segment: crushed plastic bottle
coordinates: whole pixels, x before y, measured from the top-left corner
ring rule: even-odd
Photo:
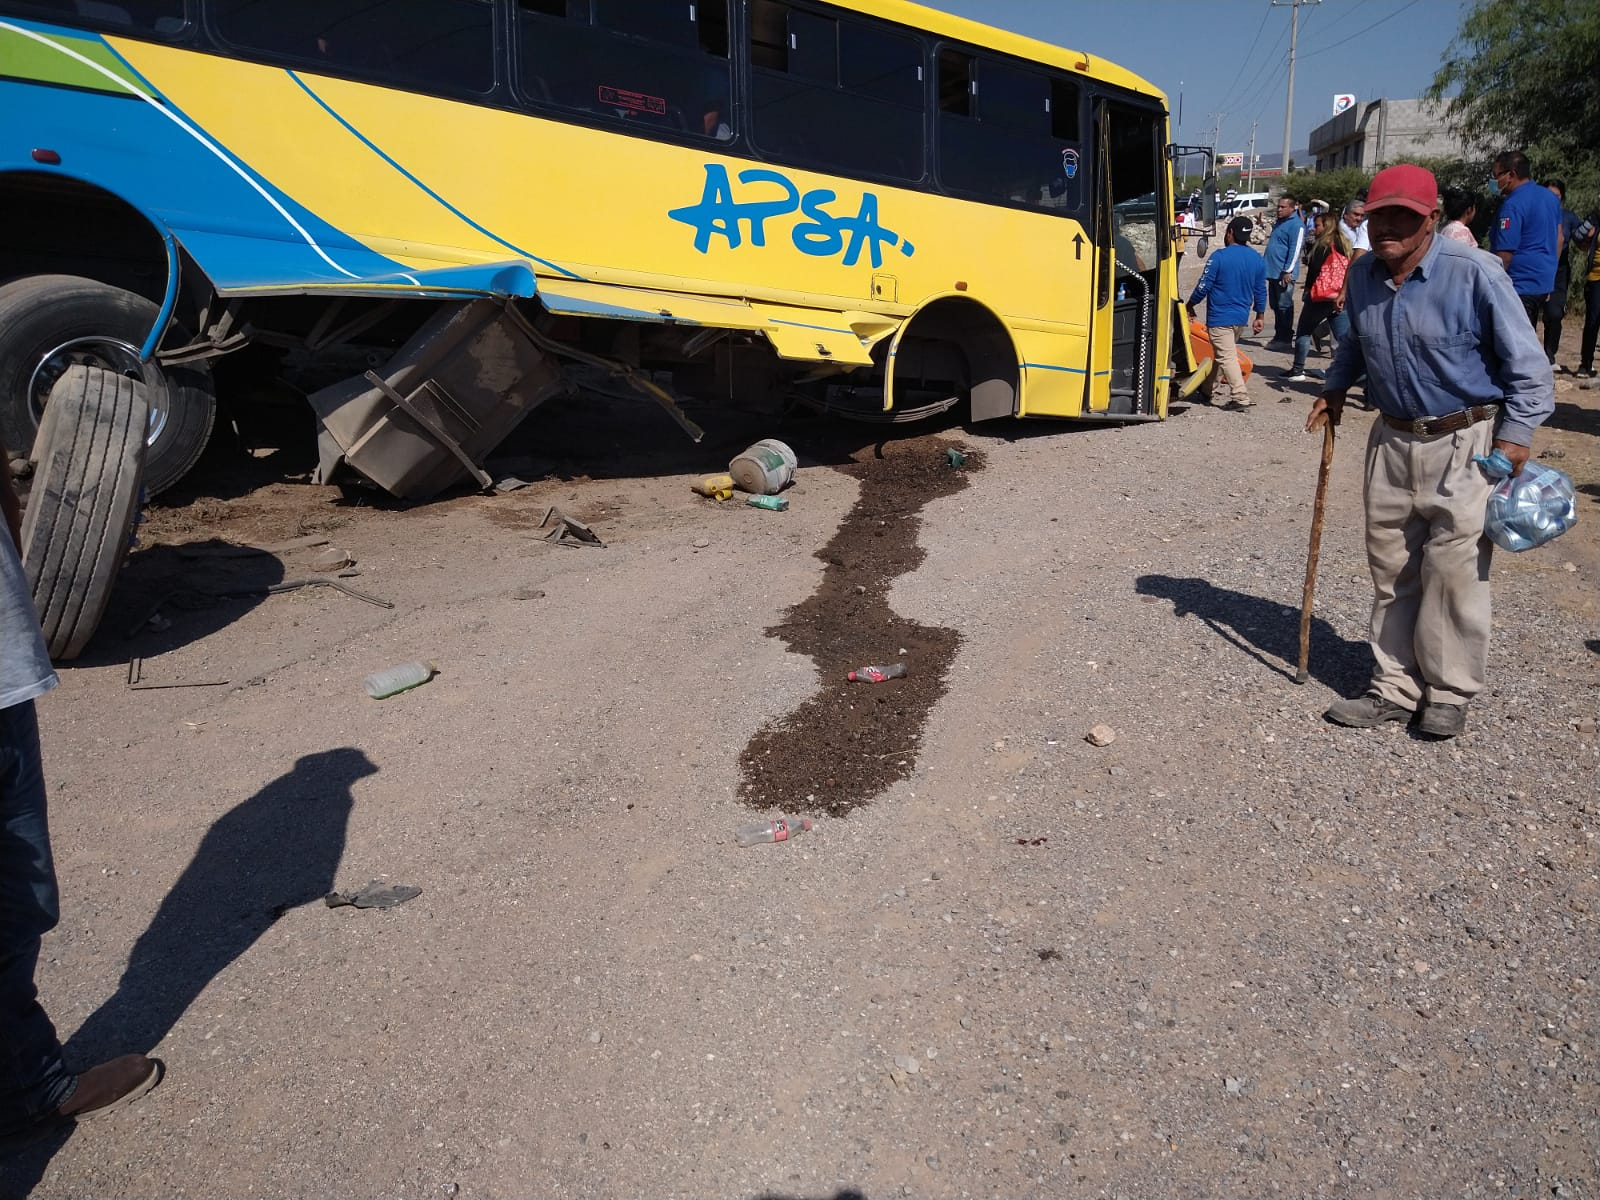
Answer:
[[[789,500],[779,495],[751,495],[747,500],[748,506],[779,512],[787,511],[789,507]]]
[[[871,665],[861,667],[847,673],[847,681],[877,683],[892,679],[905,677],[907,673],[906,663],[895,663],[884,666]]]
[[[1560,470],[1531,462],[1516,476],[1502,480],[1490,494],[1485,519],[1485,532],[1496,546],[1511,552],[1520,552],[1544,544],[1570,529],[1577,522],[1576,498],[1571,479]]]
[[[426,683],[438,672],[437,667],[430,663],[414,661],[374,672],[365,679],[364,685],[368,695],[374,699],[387,698]]]
[[[763,843],[787,841],[799,833],[812,831],[813,825],[811,819],[803,817],[793,821],[780,817],[770,821],[753,823],[741,827],[736,831],[735,840],[740,847],[747,847]]]

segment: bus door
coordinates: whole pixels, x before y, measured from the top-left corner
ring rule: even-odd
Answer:
[[[1161,282],[1172,254],[1170,230],[1171,202],[1165,159],[1164,119],[1160,109],[1103,98],[1096,99],[1096,164],[1094,230],[1096,244],[1095,305],[1091,329],[1089,401],[1085,415],[1148,417],[1157,415],[1164,403],[1168,376],[1167,357],[1155,351],[1170,338],[1171,315],[1161,303]]]

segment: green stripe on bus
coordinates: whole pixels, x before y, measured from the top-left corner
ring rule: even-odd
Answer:
[[[48,44],[6,29],[0,29],[0,73],[11,78],[93,91],[127,94],[99,72],[75,58],[52,47],[58,45],[104,68],[133,87],[138,85],[129,69],[102,40],[94,36],[47,38]]]

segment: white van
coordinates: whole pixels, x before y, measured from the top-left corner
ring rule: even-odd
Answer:
[[[1270,211],[1274,206],[1269,192],[1251,192],[1237,195],[1232,205],[1225,208],[1227,217],[1242,215],[1254,218],[1257,214]]]

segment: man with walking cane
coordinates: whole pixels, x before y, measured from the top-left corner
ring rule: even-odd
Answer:
[[[1486,505],[1494,484],[1472,460],[1498,446],[1518,471],[1526,463],[1534,429],[1553,412],[1553,375],[1509,278],[1492,257],[1434,234],[1440,207],[1435,177],[1420,166],[1401,164],[1382,170],[1373,181],[1366,204],[1372,250],[1349,268],[1347,308],[1355,335],[1342,342],[1305,426],[1308,432],[1339,421],[1348,388],[1365,372],[1367,400],[1378,410],[1367,443],[1364,482],[1367,555],[1375,589],[1370,638],[1377,666],[1366,695],[1334,703],[1325,714],[1330,721],[1359,729],[1411,718],[1420,710],[1419,731],[1444,739],[1464,730],[1468,704],[1484,685],[1490,629],[1489,567],[1492,545],[1483,534]]]

